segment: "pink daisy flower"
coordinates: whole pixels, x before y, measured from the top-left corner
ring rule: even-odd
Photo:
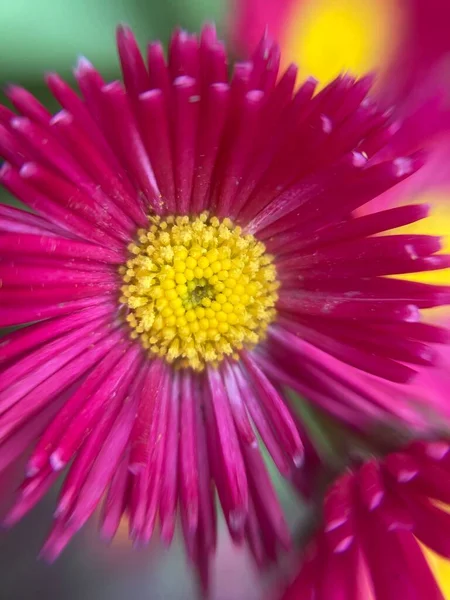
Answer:
[[[379,460],[374,458],[342,475],[329,490],[324,501],[322,527],[306,551],[300,573],[284,595],[283,600],[327,599],[332,600],[395,600],[399,598],[444,600],[443,591],[435,578],[432,568],[438,559],[434,553],[450,559],[450,517],[448,507],[450,500],[450,446],[447,441],[416,441],[404,449]]]
[[[379,90],[384,98],[407,104],[416,99],[415,94],[431,91],[428,86],[440,86],[444,80],[448,84],[447,54],[450,49],[446,26],[449,14],[449,6],[446,0],[378,0],[368,3],[362,3],[358,0],[228,0],[228,27],[230,36],[243,55],[249,56],[265,28],[280,42],[282,53],[282,64],[297,63],[301,69],[318,78],[322,84],[327,84],[340,73],[349,71],[358,75],[373,71],[377,72],[381,80]],[[373,26],[367,28],[369,21]]]
[[[278,78],[279,47],[264,37],[250,62],[236,64],[229,80],[225,49],[209,24],[199,38],[177,30],[170,42],[167,65],[159,42],[148,45],[146,64],[129,29],[119,27],[118,44],[124,80],[107,83],[85,58],[75,69],[81,97],[56,74],[47,75],[48,86],[63,108],[53,117],[27,90],[11,85],[7,93],[20,115],[0,106],[1,183],[33,212],[0,206],[0,327],[32,324],[1,339],[0,418],[0,471],[32,445],[24,482],[5,522],[11,526],[31,509],[68,467],[43,555],[53,560],[102,502],[101,533],[111,540],[124,514],[129,518],[131,539],[140,544],[148,542],[158,521],[163,540],[170,544],[179,513],[190,558],[201,567],[205,581],[207,560],[215,548],[216,490],[233,540],[246,540],[261,565],[289,545],[289,534],[258,447],[260,437],[282,475],[291,478],[301,465],[304,452],[300,425],[286,402],[285,387],[291,387],[326,412],[363,431],[381,422],[427,430],[430,416],[394,393],[406,386],[418,368],[435,363],[434,344],[447,341],[447,331],[420,322],[420,309],[447,303],[449,288],[393,279],[386,276],[448,267],[450,256],[439,254],[440,238],[424,235],[376,235],[423,218],[428,213],[425,205],[403,206],[356,218],[350,216],[357,209],[417,171],[424,161],[420,153],[382,162],[370,158],[387,144],[393,132],[387,115],[367,97],[372,79],[341,76],[315,95],[316,81],[307,78],[295,92],[296,68],[291,66]]]

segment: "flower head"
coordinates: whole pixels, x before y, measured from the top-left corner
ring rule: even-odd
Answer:
[[[438,560],[437,555],[450,559],[450,518],[448,506],[450,499],[449,477],[450,469],[449,444],[445,441],[413,442],[401,451],[390,454],[384,459],[373,459],[341,476],[327,493],[324,503],[322,527],[306,552],[300,574],[283,597],[286,600],[321,598],[353,598],[357,600],[393,600],[401,597],[418,600],[424,598],[442,599],[443,595],[433,571]]]
[[[283,55],[282,64],[286,65],[292,61],[325,84],[341,73],[348,71],[358,74],[376,71],[394,92],[403,94],[418,84],[423,88],[425,79],[434,71],[433,76],[439,70],[441,76],[445,76],[445,63],[449,45],[445,24],[448,14],[448,3],[444,0],[376,0],[370,3],[362,3],[357,0],[234,0],[229,11],[230,33],[237,46],[246,54],[251,52],[264,28],[268,26],[270,34],[280,41]]]
[[[331,414],[362,430],[387,421],[426,430],[429,416],[404,400],[392,401],[392,386],[405,386],[419,366],[434,364],[433,344],[447,340],[444,330],[420,322],[420,309],[448,302],[448,288],[392,279],[387,276],[442,268],[450,263],[449,256],[438,254],[440,239],[425,235],[375,235],[424,218],[427,206],[405,206],[355,218],[354,211],[415,172],[424,163],[421,153],[385,161],[371,158],[388,143],[392,133],[388,117],[367,96],[372,79],[341,76],[315,95],[316,81],[307,78],[295,93],[296,68],[289,67],[278,80],[279,47],[264,37],[250,62],[236,64],[229,82],[224,48],[209,25],[198,38],[177,30],[170,42],[167,65],[159,43],[148,45],[146,66],[130,30],[119,27],[118,44],[125,83],[106,83],[88,61],[81,58],[75,71],[82,98],[54,73],[46,81],[63,109],[53,116],[24,89],[12,85],[7,93],[21,116],[0,108],[0,151],[6,160],[0,171],[0,182],[33,212],[1,205],[0,326],[34,323],[2,339],[0,398],[0,468],[4,468],[33,444],[23,485],[5,523],[13,524],[33,507],[70,463],[57,504],[53,529],[44,547],[45,556],[55,558],[103,500],[101,530],[105,538],[113,537],[123,515],[128,515],[132,540],[146,544],[159,521],[162,538],[170,543],[179,511],[189,555],[204,570],[215,543],[215,489],[234,541],[247,540],[259,564],[264,564],[290,543],[288,532],[258,446],[260,437],[281,473],[288,477],[301,466],[303,455],[301,428],[284,397],[288,385]]]
[[[387,65],[408,38],[409,29],[416,25],[410,4],[420,4],[420,1],[376,0],[370,3],[362,3],[356,0],[261,0],[235,0],[230,17],[233,36],[238,46],[250,53],[264,28],[268,27],[271,35],[280,41],[283,52],[283,62],[286,66],[291,61],[298,63],[303,70],[326,84],[344,71],[360,74],[374,71],[385,71]]]

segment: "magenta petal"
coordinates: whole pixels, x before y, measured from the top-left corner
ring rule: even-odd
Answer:
[[[215,550],[217,533],[217,518],[215,490],[211,484],[212,470],[208,453],[208,446],[207,435],[203,413],[200,403],[196,403],[195,420],[198,457],[198,468],[199,510],[199,519],[198,542],[206,552],[211,552]],[[196,386],[196,397],[201,397],[199,382],[195,380]]]
[[[170,388],[167,382],[169,376],[166,370],[159,392],[159,400],[158,409],[151,434],[153,440],[153,453],[151,457],[151,461],[147,468],[149,474],[148,481],[148,487],[150,494],[147,504],[146,517],[146,521],[141,540],[146,543],[150,540],[154,528],[160,501],[162,485],[164,474],[165,447],[163,443],[160,443],[168,427],[169,409],[170,397],[169,399]]]
[[[344,363],[314,346],[287,332],[283,332],[272,327],[270,332],[275,334],[275,338],[292,354],[296,355],[303,363],[309,365],[307,370],[314,374],[323,373],[324,384],[328,375],[338,388],[342,385],[349,391],[348,400],[353,401],[361,408],[365,405],[363,412],[377,410],[378,407],[416,425],[421,423],[420,417],[405,401],[403,397],[399,397],[398,402],[393,406],[390,396],[375,379],[373,381],[366,376],[361,377],[361,372],[348,366],[344,367]],[[371,380],[374,385],[367,385]]]
[[[0,156],[15,168],[19,169],[32,158],[32,155],[25,146],[24,142],[18,139],[14,136],[13,132],[9,131],[6,127],[0,125]]]
[[[107,116],[109,125],[114,122],[115,129],[114,133],[117,146],[121,155],[136,181],[142,188],[145,193],[149,208],[160,214],[162,204],[158,187],[152,168],[141,138],[137,130],[137,126],[128,101],[125,91],[119,82],[115,82],[102,87],[102,93],[107,111]]]
[[[211,430],[211,439],[212,443],[209,448],[209,452],[215,454],[213,465],[213,472],[222,506],[231,535],[239,537],[242,535],[246,517],[248,504],[248,486],[245,467],[225,390],[219,372],[209,368],[207,373],[209,388],[205,398],[206,424]]]
[[[370,518],[366,518],[364,524],[361,520],[363,550],[367,560],[373,582],[376,597],[388,600],[396,600],[400,597],[410,598],[412,600],[419,600],[423,598],[419,593],[414,581],[410,574],[408,566],[403,555],[399,541],[400,534],[396,532],[387,533],[377,520],[372,515]],[[417,544],[412,534],[407,532],[407,544]]]
[[[281,439],[284,439],[289,450],[289,453],[295,465],[300,465],[303,457],[303,446],[298,431],[292,418],[284,402],[278,393],[252,358],[249,353],[243,353],[242,357],[247,368],[250,374],[254,385],[259,393],[260,400],[268,414],[270,415],[272,423]]]
[[[385,490],[379,464],[374,460],[373,460],[366,463],[361,467],[358,480],[359,494],[364,505],[367,510],[372,511],[380,505],[385,495]]]
[[[439,554],[450,559],[450,515],[443,510],[435,506],[428,500],[424,498],[411,497],[411,493],[405,490],[403,497],[414,521],[414,527],[413,531],[416,537],[427,546]]]
[[[2,375],[2,382],[0,386],[0,412],[4,412],[16,404],[27,393],[56,373],[73,359],[88,348],[90,344],[94,344],[110,333],[104,319],[101,321],[97,320],[87,324],[74,332],[70,332],[27,355],[4,371]]]
[[[319,586],[318,600],[356,600],[359,596],[354,597],[355,573],[358,569],[357,556],[357,550],[353,548],[343,553],[330,552],[327,561],[323,560]]]
[[[16,109],[25,116],[35,121],[44,125],[48,125],[52,115],[49,112],[32,94],[22,87],[14,85],[8,85],[6,92],[8,97]]]
[[[55,225],[68,232],[91,241],[117,249],[120,247],[118,241],[99,229],[82,217],[74,213],[67,208],[47,197],[46,195],[35,189],[26,181],[28,175],[34,172],[34,163],[27,162],[21,167],[20,171],[16,171],[12,167],[5,163],[0,170],[0,181],[8,190]]]
[[[0,317],[0,325],[4,327],[13,325],[17,325],[73,313],[88,307],[93,307],[102,305],[108,302],[109,298],[107,294],[98,295],[94,293],[92,296],[68,301],[56,301],[54,297],[52,302],[42,303],[34,305],[16,306],[2,306]],[[16,298],[18,293],[15,293]]]
[[[180,440],[179,453],[179,472],[180,476],[179,485],[181,505],[181,516],[183,524],[185,539],[189,542],[194,536],[198,526],[199,520],[199,502],[198,471],[197,458],[198,454],[196,434],[196,419],[194,401],[195,403],[193,384],[192,378],[189,373],[183,373],[181,380],[181,395],[180,418],[183,428],[183,433]]]
[[[97,363],[110,348],[110,340],[108,334],[98,335],[97,340],[93,335],[90,339],[93,345],[83,353],[79,353],[68,365],[32,389],[18,402],[3,414],[0,420],[0,431],[2,436],[6,436],[27,420],[31,416],[45,407],[56,398],[59,394],[81,378],[85,373]]]
[[[60,521],[55,521],[51,531],[46,540],[42,548],[39,556],[51,564],[58,558],[76,532],[72,527],[66,525]]]
[[[65,145],[69,147],[80,165],[93,182],[100,186],[104,194],[100,194],[100,198],[104,198],[106,194],[120,210],[114,209],[115,215],[129,233],[135,222],[141,226],[146,225],[146,217],[136,201],[136,193],[129,182],[125,181],[123,175],[109,155],[105,153],[104,148],[92,143],[92,136],[81,129],[71,113],[62,110],[52,118],[51,125]]]
[[[104,505],[101,520],[101,535],[104,540],[109,542],[113,539],[117,531],[126,508],[127,500],[129,475],[128,470],[128,456],[126,453],[112,478]]]
[[[319,570],[321,566],[317,553],[316,543],[314,543],[313,547],[308,548],[306,554],[303,558],[302,568],[300,572],[282,596],[282,600],[316,600],[318,591],[318,582]]]
[[[105,409],[110,398],[116,398],[118,395],[118,390],[122,388],[128,376],[127,369],[132,371],[131,367],[135,364],[137,355],[139,354],[139,348],[135,347],[127,347],[125,343],[120,349],[119,356],[114,356],[118,359],[121,353],[122,355],[115,368],[114,375],[109,378],[104,380],[90,397],[89,402],[84,403],[82,408],[72,421],[70,428],[63,431],[50,456],[50,461],[55,470],[59,470],[67,464],[86,438],[90,439],[89,435],[89,429],[94,424]],[[117,399],[113,404],[117,404]]]
[[[242,368],[235,368],[234,373],[240,393],[245,402],[245,404],[261,438],[267,448],[269,453],[278,469],[283,475],[288,476],[292,470],[292,465],[288,455],[288,451],[283,438],[279,438],[277,434],[273,429],[270,417],[267,414],[260,402],[257,394],[243,372]]]
[[[77,530],[83,525],[94,511],[115,471],[120,462],[121,456],[127,445],[135,417],[138,389],[142,379],[142,371],[135,378],[125,393],[120,410],[116,413],[116,417],[106,437],[102,443],[101,449],[97,449],[97,456],[77,496],[73,509],[65,516],[69,525]],[[136,374],[136,365],[133,365],[131,372]],[[85,449],[90,444],[87,442]]]
[[[269,474],[265,465],[259,449],[248,447],[243,447],[243,452],[244,458],[248,472],[249,486],[253,503],[257,513],[262,535],[269,530],[273,539],[270,541],[277,546],[278,542],[286,550],[290,550],[290,533],[286,522]]]
[[[238,192],[231,208],[231,216],[236,218],[240,211],[244,206],[267,168],[273,159],[276,153],[276,144],[267,143],[268,140],[274,141],[272,136],[280,137],[280,125],[282,121],[283,114],[283,110],[288,107],[291,99],[297,73],[297,68],[292,64],[283,75],[275,88],[271,97],[269,96],[263,109],[262,119],[267,123],[271,125],[270,128],[261,129],[255,142],[255,147],[264,147],[264,151],[260,154],[252,157],[242,181],[239,186]]]
[[[0,232],[21,233],[39,235],[50,237],[58,236],[65,237],[64,231],[57,226],[52,224],[46,219],[40,216],[9,206],[0,204]],[[71,238],[70,234],[66,234],[67,238]]]
[[[402,483],[410,481],[416,477],[419,471],[419,467],[413,457],[405,453],[400,452],[391,454],[386,458],[385,464],[389,472],[397,481]]]
[[[176,204],[178,214],[189,214],[195,162],[195,150],[198,125],[200,97],[197,82],[188,76],[178,76],[173,83],[173,102],[175,139],[174,140],[174,161],[177,166],[175,170]]]
[[[170,214],[175,212],[175,189],[173,163],[168,117],[168,110],[162,90],[154,89],[140,95],[138,108],[139,122],[144,143],[152,164],[164,200],[166,212]]]
[[[340,526],[326,533],[326,541],[329,546],[331,551],[338,554],[340,553],[347,552],[350,547],[354,544],[356,531],[357,531],[353,517],[353,514],[349,518],[342,522]]]
[[[168,54],[168,65],[170,74],[173,80],[180,76],[198,77],[198,70],[199,66],[198,61],[198,45],[197,36],[193,35],[182,29],[176,28],[174,31],[169,43]]]
[[[205,109],[200,118],[200,127],[195,172],[192,195],[192,211],[199,212],[209,207],[208,195],[212,189],[212,180],[213,170],[224,132],[230,98],[230,89],[228,84],[222,83],[214,83],[206,89]]]
[[[414,529],[414,520],[408,509],[398,496],[392,493],[387,495],[387,496],[380,506],[377,515],[384,525],[387,531],[391,532],[400,530],[413,531]]]
[[[127,91],[136,104],[139,94],[149,89],[150,83],[147,71],[139,48],[132,32],[127,26],[119,26],[117,30],[117,44],[125,83]]]
[[[35,439],[39,437],[45,429],[47,425],[58,411],[59,406],[59,402],[53,402],[39,412],[22,426],[0,443],[0,472],[2,471],[23,454]],[[33,464],[33,468],[27,467],[27,475],[35,474],[41,467],[35,468]],[[45,461],[41,466],[45,465]]]
[[[147,55],[148,69],[150,81],[150,89],[160,89],[163,93],[166,103],[169,99],[170,93],[170,78],[168,69],[166,63],[163,46],[160,42],[149,42],[147,50]]]
[[[157,464],[161,470],[161,460],[156,458],[161,456],[164,437],[161,431],[161,420],[164,425],[167,417],[167,404],[165,395],[163,363],[155,359],[146,370],[141,391],[136,419],[130,437],[130,454],[128,468],[130,472],[130,533],[137,540],[144,541],[145,536],[144,532],[147,527],[153,531],[154,513],[150,514],[154,498],[158,498],[161,476]]]
[[[178,445],[178,440],[180,420],[179,402],[180,388],[180,382],[179,375],[175,372],[172,381],[168,380],[168,400],[169,406],[165,445],[163,474],[161,486],[160,499],[161,538],[167,545],[171,542],[174,534],[177,504],[177,497],[179,486]]]
[[[64,178],[59,176],[37,163],[26,163],[21,169],[20,174],[30,186],[47,195],[49,199],[64,207],[69,211],[78,215],[87,221],[96,223],[98,228],[103,230],[114,238],[117,238],[126,243],[129,239],[133,229],[133,223],[120,211],[112,200],[95,185],[91,182],[81,183],[74,181],[75,185],[68,183]]]
[[[324,512],[325,532],[330,532],[344,524],[350,516],[351,512],[353,488],[353,476],[348,474],[340,479],[337,485],[333,486],[328,492],[324,500]]]
[[[33,480],[27,480],[26,484],[20,492],[13,506],[5,517],[3,523],[6,527],[10,527],[16,523],[36,505],[55,482],[59,474],[52,472],[49,468],[43,472],[39,473]]]
[[[234,421],[241,443],[255,447],[257,446],[257,442],[245,405],[245,401],[238,384],[239,373],[239,369],[235,367],[234,363],[227,362],[221,371],[232,411]]]
[[[105,304],[90,308],[86,311],[82,310],[61,318],[36,324],[23,329],[18,330],[8,335],[3,337],[0,343],[1,353],[0,362],[5,362],[12,359],[17,360],[22,354],[59,336],[85,323],[87,319],[92,320],[107,314],[113,310],[114,305]]]
[[[64,109],[74,117],[81,128],[95,143],[99,147],[100,147],[107,158],[108,162],[113,165],[114,169],[118,168],[118,163],[117,159],[100,131],[85,104],[62,78],[57,73],[49,73],[46,77],[46,82],[50,90],[55,97]],[[79,80],[80,88],[85,87],[81,85],[80,79],[83,80],[82,74],[85,74],[89,68],[86,59],[79,59],[78,65],[75,74]],[[118,170],[122,176],[123,169]]]
[[[425,204],[417,204],[398,207],[359,217],[350,220],[346,219],[332,227],[327,226],[317,231],[315,227],[308,236],[309,231],[305,232],[300,241],[297,234],[300,224],[290,215],[280,220],[260,234],[267,245],[269,251],[284,254],[295,250],[308,249],[308,251],[316,247],[322,247],[348,240],[361,238],[416,222],[429,215],[429,207]]]
[[[418,477],[410,483],[414,489],[423,493],[430,497],[446,504],[450,504],[450,482],[448,476],[448,472],[445,468],[438,465],[430,464],[426,464],[420,471]]]
[[[27,473],[33,473],[39,471],[49,462],[50,457],[69,426],[75,425],[76,419],[83,414],[84,407],[88,402],[95,401],[96,394],[111,371],[123,355],[125,347],[119,335],[113,335],[108,338],[109,351],[106,355],[89,374],[73,395],[69,398],[40,438],[28,462]]]
[[[418,598],[426,598],[432,600],[444,600],[444,596],[431,570],[427,561],[424,557],[423,551],[416,542],[412,540],[410,535],[405,532],[398,532],[397,537],[400,544],[408,566],[408,571],[411,575],[418,591]]]
[[[0,237],[0,250],[3,255],[21,256],[25,257],[34,256],[41,256],[50,259],[55,259],[59,260],[65,258],[80,259],[80,267],[83,263],[81,261],[94,261],[102,263],[121,264],[124,260],[124,253],[96,245],[74,240],[53,236],[44,236],[22,233],[18,233],[5,234]]]
[[[76,450],[83,444],[73,463],[65,480],[58,499],[56,514],[59,518],[68,519],[77,506],[77,499],[83,484],[88,476],[99,452],[103,445],[120,410],[124,399],[127,395],[128,389],[139,367],[139,349],[131,348],[121,364],[119,375],[120,379],[117,383],[117,392],[95,423],[88,437],[84,428],[82,439],[75,442],[72,434],[72,448],[69,453],[66,449],[69,445],[59,445],[58,449],[52,454],[51,461],[53,468],[58,469],[68,461]],[[84,421],[85,426],[89,426],[89,422],[81,414],[78,422]],[[68,431],[69,437],[72,432]]]
[[[258,90],[250,90],[240,101],[240,106],[235,110],[239,116],[234,125],[233,137],[229,142],[229,148],[226,155],[223,159],[226,167],[221,174],[221,180],[216,191],[217,197],[215,207],[218,217],[224,217],[228,215],[235,201],[237,183],[242,179],[254,148],[254,139],[257,132],[258,121],[261,114],[264,98],[264,94]]]
[[[258,567],[262,569],[266,567],[269,562],[270,564],[271,558],[267,554],[264,542],[264,540],[260,525],[253,503],[251,496],[249,502],[248,513],[246,525],[246,539],[253,557]],[[271,549],[273,555],[273,548],[269,548]]]

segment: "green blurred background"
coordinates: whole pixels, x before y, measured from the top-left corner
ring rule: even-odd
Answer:
[[[226,0],[0,0],[0,82],[12,80],[36,84],[44,71],[57,70],[64,75],[69,75],[77,55],[84,54],[101,70],[113,76],[117,68],[116,56],[112,50],[114,42],[114,27],[120,22],[130,24],[141,43],[156,38],[166,43],[173,27],[178,26],[197,31],[205,20],[213,20],[220,25],[223,21]]]

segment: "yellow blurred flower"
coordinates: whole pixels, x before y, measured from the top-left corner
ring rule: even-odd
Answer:
[[[299,63],[303,72],[316,77],[323,86],[344,71],[359,74],[386,68],[398,49],[406,26],[407,15],[401,10],[400,3],[393,0],[373,0],[369,1],[353,0],[308,0],[301,2],[294,2],[288,10],[280,40],[283,47],[283,55],[286,62],[294,61]]]

